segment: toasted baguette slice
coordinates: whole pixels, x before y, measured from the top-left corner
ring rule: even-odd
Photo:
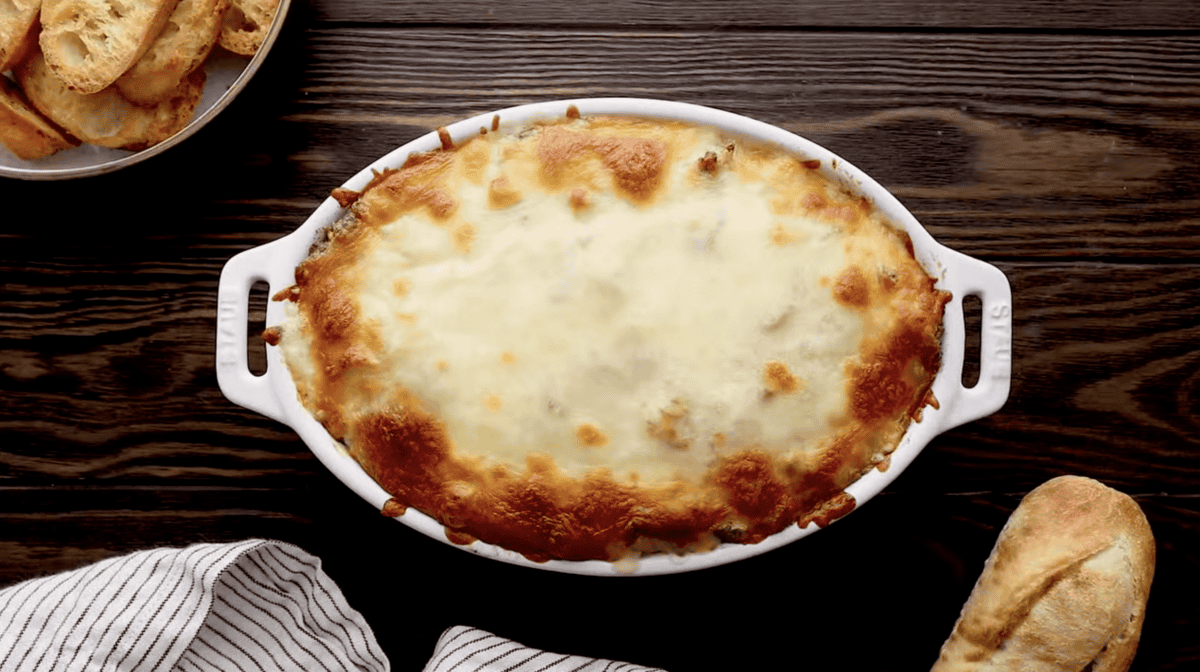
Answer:
[[[51,73],[40,53],[36,53],[16,70],[18,80],[34,107],[71,134],[85,142],[112,148],[140,150],[166,140],[186,126],[198,103],[202,92],[205,74],[203,69],[197,69],[183,80],[169,99],[152,106],[138,106],[125,99],[114,86],[93,94],[82,94],[71,90]]]
[[[0,0],[0,73],[10,70],[24,58],[37,38],[38,32],[38,18],[41,6],[41,0]]]
[[[937,672],[1062,671],[1121,672],[1128,668],[1136,652],[1154,571],[1155,544],[1150,527],[1140,508],[1130,497],[1088,478],[1066,476],[1053,479],[1029,493],[1008,520],[933,670]]]
[[[41,15],[42,32],[39,39],[40,47],[51,70],[69,89],[82,93],[95,93],[109,86],[138,60],[162,30],[177,0],[43,0]]]
[[[115,84],[126,98],[138,104],[153,104],[168,98],[184,77],[201,66],[217,42],[223,23],[224,15],[229,6],[229,0],[179,0],[164,29],[144,54]]]
[[[77,141],[61,132],[31,106],[19,89],[0,74],[0,143],[4,144],[14,155],[23,160],[34,160],[64,149],[79,145]]]
[[[253,55],[263,43],[271,27],[281,0],[231,0],[231,8],[226,14],[219,41],[220,46],[232,52],[243,55]]]

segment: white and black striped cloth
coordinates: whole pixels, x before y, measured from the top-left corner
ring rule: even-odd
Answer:
[[[439,639],[432,658],[422,672],[665,672],[659,668],[649,668],[622,662],[571,655],[556,654],[528,647],[476,628],[457,626],[446,630]]]
[[[365,619],[347,604],[341,591],[321,569],[320,560],[295,546],[267,540],[249,540],[230,544],[200,544],[181,549],[156,549],[113,558],[77,570],[25,582],[0,591],[0,669],[4,672],[210,672],[341,671],[386,672],[391,668]],[[649,669],[623,663],[572,656],[562,656],[528,648],[477,629],[456,627],[442,634],[426,672],[600,672],[635,672]]]

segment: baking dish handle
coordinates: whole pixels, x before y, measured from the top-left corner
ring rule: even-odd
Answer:
[[[948,249],[939,257],[946,270],[946,278],[954,278],[948,288],[954,296],[947,308],[951,319],[946,323],[955,333],[947,333],[948,346],[956,351],[959,366],[951,381],[956,399],[942,420],[944,430],[976,420],[998,411],[1008,399],[1011,381],[1012,341],[1012,297],[1010,285],[1004,273],[990,264]],[[962,362],[965,356],[965,321],[963,313],[963,298],[977,295],[982,305],[979,378],[971,388],[962,384]]]
[[[286,424],[284,411],[271,387],[269,375],[256,375],[249,370],[247,346],[249,306],[249,296],[252,286],[259,281],[268,283],[268,295],[274,291],[266,274],[274,242],[240,252],[228,261],[221,272],[218,290],[216,364],[218,384],[223,394],[234,403]]]

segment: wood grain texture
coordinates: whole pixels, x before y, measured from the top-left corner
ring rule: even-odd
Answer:
[[[892,190],[937,237],[966,253],[990,259],[1127,260],[1197,260],[1200,222],[1195,184],[1200,183],[1200,126],[1193,112],[1200,103],[1200,36],[1034,36],[864,33],[851,40],[825,33],[618,33],[602,31],[315,28],[286,32],[276,55],[231,109],[170,155],[116,175],[81,182],[78,201],[57,203],[58,184],[23,185],[26,196],[17,202],[17,221],[39,217],[46,199],[55,200],[63,222],[84,222],[124,209],[112,196],[127,179],[146,186],[138,198],[166,209],[199,178],[217,198],[184,215],[214,232],[250,234],[257,226],[283,233],[298,225],[328,192],[387,152],[435,128],[469,116],[527,102],[589,96],[655,97],[709,105],[779,125],[829,148]],[[123,226],[161,238],[155,220],[134,221]],[[173,217],[172,229],[188,224]]]
[[[755,34],[412,30],[346,28],[297,34],[294,51],[308,55],[302,88],[270,100],[282,122],[271,129],[300,149],[272,164],[298,178],[285,189],[308,188],[308,196],[321,196],[376,158],[433,128],[476,114],[533,101],[596,96],[649,97],[709,105],[773,123],[823,145],[870,174],[904,201],[932,232],[967,253],[993,258],[1096,259],[1195,259],[1200,223],[1196,217],[1200,127],[1192,112],[1200,101],[1200,37],[1139,38],[1072,36],[930,35],[867,33],[848,40],[842,35],[774,33]]]
[[[1200,28],[1200,10],[1187,0],[1155,0],[1148,2],[1108,0],[1082,5],[1044,0],[1023,0],[991,3],[956,0],[868,0],[847,4],[823,0],[757,2],[753,4],[704,0],[683,4],[662,0],[594,0],[572,3],[541,3],[531,0],[472,0],[449,3],[427,0],[407,1],[389,0],[367,3],[323,3],[319,9],[322,20],[384,24],[478,24],[482,25],[529,24],[570,27],[603,26],[728,29],[733,28],[905,28],[951,30],[1011,29],[1025,31],[1069,30],[1143,30],[1176,31]]]

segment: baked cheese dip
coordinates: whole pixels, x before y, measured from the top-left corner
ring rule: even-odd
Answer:
[[[439,521],[456,544],[480,540],[521,553],[531,560],[625,560],[652,552],[701,552],[724,542],[755,543],[791,525],[825,524],[855,507],[844,488],[872,468],[883,469],[910,422],[935,401],[929,389],[938,368],[942,308],[949,299],[914,258],[907,234],[887,222],[872,204],[824,175],[818,162],[693,124],[629,117],[581,117],[573,107],[564,118],[500,134],[498,123],[456,146],[443,129],[441,150],[411,155],[403,166],[380,173],[360,192],[339,189],[333,194],[347,210],[296,269],[296,284],[273,297],[287,303],[287,320],[266,331],[295,380],[301,402],[389,494],[388,515],[414,507]]]

